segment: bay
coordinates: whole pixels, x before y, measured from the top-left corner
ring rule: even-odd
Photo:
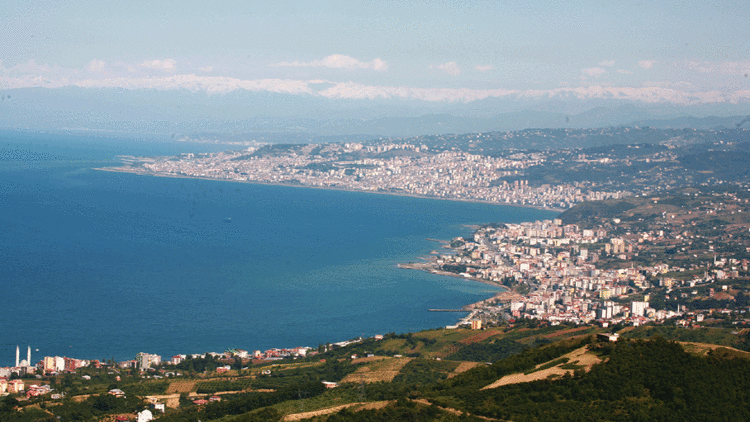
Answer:
[[[182,152],[209,152],[232,148],[220,145],[183,143],[167,139],[0,131],[0,284],[2,291],[3,324],[0,333],[0,366],[12,365],[17,345],[31,345],[35,361],[46,355],[96,359],[130,359],[139,351],[169,355],[242,348],[247,350],[307,346],[390,332],[410,332],[455,323],[460,314],[427,312],[431,308],[456,308],[491,296],[498,289],[480,283],[397,268],[397,264],[416,260],[440,246],[430,239],[447,239],[472,233],[466,225],[493,222],[518,222],[555,217],[555,212],[485,204],[329,190],[190,179],[165,178],[99,171],[94,168],[118,164],[116,155],[167,155]]]

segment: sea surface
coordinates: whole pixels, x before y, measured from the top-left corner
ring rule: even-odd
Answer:
[[[0,131],[0,366],[13,365],[16,345],[32,347],[32,361],[53,355],[92,359],[131,359],[139,352],[157,353],[166,358],[179,353],[221,352],[229,348],[256,349],[309,346],[378,334],[410,332],[452,324],[466,314],[427,312],[431,308],[456,308],[492,296],[498,289],[481,283],[398,268],[396,264],[415,261],[441,246],[430,239],[448,239],[471,234],[470,224],[526,221],[555,217],[555,212],[493,205],[363,193],[191,179],[166,178],[100,171],[93,168],[118,165],[117,154],[156,155],[240,149],[232,146],[178,142],[169,138]]]

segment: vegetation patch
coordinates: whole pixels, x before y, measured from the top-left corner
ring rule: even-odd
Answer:
[[[412,360],[406,364],[392,381],[397,384],[406,384],[415,386],[417,388],[442,380],[447,379],[449,375],[459,366],[458,362],[419,358]]]
[[[505,338],[495,339],[488,342],[474,343],[459,349],[447,357],[447,359],[464,361],[485,362],[495,362],[499,360],[513,355],[523,350],[524,346],[516,341]]]

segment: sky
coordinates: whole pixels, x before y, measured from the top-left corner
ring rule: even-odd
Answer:
[[[328,1],[319,6],[317,2],[175,1],[63,1],[13,0],[0,7],[0,92],[21,88],[115,88],[156,92],[183,90],[219,95],[240,91],[263,92],[338,100],[411,100],[429,103],[467,103],[488,98],[546,98],[564,94],[582,98],[620,98],[638,102],[686,105],[719,103],[742,104],[750,102],[750,1],[556,1]]]

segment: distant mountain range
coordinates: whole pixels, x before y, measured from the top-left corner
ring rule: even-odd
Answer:
[[[617,126],[712,129],[737,127],[744,119],[744,106],[723,104],[685,107],[675,105],[638,103],[622,100],[586,100],[562,97],[542,100],[493,98],[465,103],[403,100],[336,100],[313,96],[238,91],[222,94],[213,94],[183,90],[160,91],[151,90],[98,89],[68,87],[59,89],[36,88],[15,89],[3,92],[0,104],[0,129],[109,131],[199,137],[203,134],[225,135],[242,138],[251,136],[260,142],[316,142],[342,140],[362,140],[374,138],[521,130],[531,128],[592,128]]]

